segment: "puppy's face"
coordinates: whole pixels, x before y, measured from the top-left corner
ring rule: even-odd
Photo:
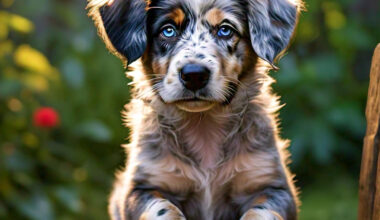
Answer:
[[[173,103],[183,110],[191,112],[199,112],[208,110],[216,105],[225,105],[229,103],[238,89],[239,77],[250,67],[254,66],[257,56],[271,63],[275,58],[287,45],[294,29],[297,16],[297,5],[286,0],[153,0],[149,1],[139,0],[93,0],[88,4],[92,8],[91,13],[105,39],[118,54],[126,58],[130,63],[142,56],[145,71],[150,79],[153,88],[165,103]]]
[[[150,40],[149,44],[150,50],[147,54],[149,60],[147,64],[152,66],[154,86],[165,103],[174,103],[181,109],[192,112],[196,112],[208,110],[216,104],[226,104],[232,99],[237,88],[237,83],[248,49],[252,50],[245,31],[247,25],[242,6],[238,3],[226,3],[226,1],[196,1],[180,1],[169,4],[165,1],[156,2],[150,6],[148,13],[148,29],[152,32],[148,34]]]

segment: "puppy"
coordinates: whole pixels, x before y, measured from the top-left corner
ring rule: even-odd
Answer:
[[[89,0],[89,12],[108,48],[124,61],[129,69],[128,73],[133,79],[132,100],[126,107],[125,120],[131,130],[129,143],[126,147],[127,161],[125,170],[118,173],[109,204],[109,212],[113,220],[157,219],[168,220],[180,219],[197,220],[297,220],[297,195],[291,175],[286,166],[286,141],[279,138],[277,125],[276,112],[279,108],[278,98],[271,93],[270,85],[273,81],[267,73],[280,53],[285,50],[295,29],[301,2],[282,0]]]

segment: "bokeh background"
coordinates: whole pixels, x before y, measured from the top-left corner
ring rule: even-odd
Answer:
[[[120,145],[127,142],[128,130],[122,126],[120,112],[129,99],[129,80],[124,76],[121,62],[106,50],[86,12],[84,0],[0,0],[0,219],[107,219],[106,204],[112,183],[114,171],[123,166],[124,154]],[[296,37],[289,51],[279,64],[281,70],[270,74],[278,80],[273,89],[282,96],[281,102],[286,104],[280,112],[282,120],[282,136],[291,139],[292,169],[297,175],[297,184],[301,189],[301,220],[356,219],[357,211],[358,180],[360,165],[362,141],[365,131],[365,121],[364,112],[372,52],[380,38],[380,15],[379,0],[311,0],[306,2],[307,11],[301,15]],[[35,113],[45,106],[51,107],[59,118],[46,125],[36,122]]]

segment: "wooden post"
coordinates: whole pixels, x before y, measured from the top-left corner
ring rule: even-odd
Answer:
[[[366,110],[366,116],[367,122],[366,135],[364,139],[361,167],[359,189],[359,201],[358,220],[380,220],[380,126],[379,128],[380,122],[380,44],[378,44],[375,50],[372,60],[372,64],[370,74],[370,79]]]

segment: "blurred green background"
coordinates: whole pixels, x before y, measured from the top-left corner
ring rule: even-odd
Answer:
[[[107,219],[106,205],[115,170],[123,165],[124,154],[120,144],[127,142],[128,130],[122,126],[120,112],[129,98],[128,79],[124,77],[121,62],[106,50],[85,10],[86,1],[82,0],[0,0],[0,219]],[[365,131],[364,112],[372,52],[380,38],[380,17],[379,2],[374,0],[316,0],[306,2],[307,11],[301,15],[296,37],[288,53],[279,64],[281,71],[270,73],[278,82],[273,89],[282,96],[281,102],[287,105],[280,111],[282,122],[282,136],[291,139],[292,169],[297,175],[297,184],[301,189],[301,220],[356,219],[357,211],[357,193],[362,141]],[[45,129],[35,126],[33,122],[33,113],[42,106],[50,106],[58,112],[61,121],[55,128]]]

